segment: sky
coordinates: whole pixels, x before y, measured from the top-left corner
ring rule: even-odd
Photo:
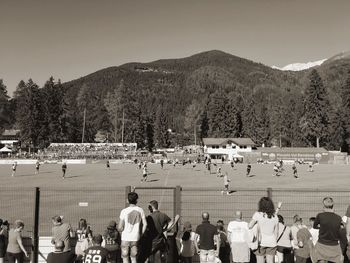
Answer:
[[[124,0],[0,0],[0,77],[7,87],[10,96],[20,80],[32,79],[41,86],[51,76],[64,82],[81,77],[106,67],[116,66],[129,62],[148,62],[164,58],[177,58],[189,56],[200,52],[216,49],[271,66],[284,66],[291,63],[312,61],[328,58],[341,52],[350,50],[350,0],[187,0]]]

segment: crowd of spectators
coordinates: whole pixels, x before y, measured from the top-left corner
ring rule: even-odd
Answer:
[[[282,203],[279,202],[276,209],[271,199],[263,196],[258,203],[258,208],[249,222],[245,222],[241,211],[236,211],[226,230],[223,220],[217,220],[216,225],[210,224],[210,216],[208,212],[201,213],[202,221],[194,230],[190,222],[184,222],[182,229],[178,229],[178,214],[173,219],[160,211],[156,200],[150,201],[148,207],[150,214],[146,215],[143,209],[137,205],[138,197],[137,192],[129,192],[128,197],[129,206],[120,212],[119,223],[113,220],[109,222],[103,234],[94,233],[85,219],[80,219],[77,229],[73,231],[71,225],[63,222],[63,216],[52,216],[52,244],[54,244],[54,251],[48,254],[47,263],[71,263],[75,262],[86,263],[124,262],[122,263],[164,262],[191,263],[196,259],[203,263],[221,263],[240,262],[271,263],[275,262],[282,263],[332,262],[336,263],[349,262],[348,240],[350,233],[350,204],[346,212],[346,216],[342,218],[334,212],[334,203],[332,197],[324,197],[323,202],[323,211],[308,220],[309,226],[304,225],[302,218],[296,214],[293,218],[293,225],[287,226],[280,212]],[[24,227],[24,223],[18,219],[11,229],[7,222],[0,221],[0,263],[4,263],[5,253],[9,262],[23,263],[24,257],[28,257],[27,251],[23,248],[21,233]],[[75,248],[71,242],[72,237],[77,240]]]
[[[41,153],[42,155],[53,159],[58,158],[72,159],[87,158],[102,159],[115,158],[119,158],[127,156],[135,156],[137,145],[133,143],[127,143],[123,144],[119,143],[53,143]]]

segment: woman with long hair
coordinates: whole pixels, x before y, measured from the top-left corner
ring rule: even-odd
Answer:
[[[83,245],[85,240],[88,236],[88,233],[91,231],[89,225],[88,227],[86,219],[80,219],[78,223],[78,227],[76,231],[77,242],[76,245],[75,249],[75,253],[77,256],[76,262],[81,262],[84,254],[84,250]]]
[[[257,263],[263,263],[266,256],[266,263],[273,263],[277,248],[278,230],[278,218],[272,200],[268,197],[262,197],[258,204],[258,211],[254,213],[251,221],[249,224],[249,228],[252,229],[257,224],[257,231],[258,249],[254,252],[257,259]]]

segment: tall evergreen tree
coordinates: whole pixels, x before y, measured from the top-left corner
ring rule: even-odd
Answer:
[[[314,68],[309,75],[309,85],[305,88],[304,103],[304,113],[301,119],[301,125],[303,133],[309,144],[314,146],[319,147],[321,141],[324,146],[325,142],[328,136],[329,116],[330,107],[327,93],[320,76]]]
[[[9,97],[7,94],[7,89],[1,78],[0,81],[0,133],[5,126],[10,124],[11,122],[10,116],[12,115],[10,112],[9,101]]]
[[[22,143],[36,147],[39,143],[39,136],[41,128],[42,123],[41,114],[42,111],[40,94],[38,85],[34,83],[30,78],[26,84],[22,80],[18,86],[15,92],[16,108],[16,117],[17,125],[21,131],[20,136]]]
[[[65,138],[63,133],[65,124],[63,121],[64,120],[63,116],[64,90],[59,80],[56,84],[53,77],[49,77],[51,78],[46,82],[44,86],[40,91],[42,98],[42,105],[44,118],[43,123],[42,129],[40,133],[42,142],[43,140],[46,145],[53,142],[63,142]]]

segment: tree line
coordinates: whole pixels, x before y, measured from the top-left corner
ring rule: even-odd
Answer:
[[[76,91],[51,78],[41,88],[30,79],[19,83],[12,99],[8,95],[4,82],[0,79],[0,129],[9,128],[21,129],[21,140],[23,145],[33,145],[39,148],[47,147],[51,142],[91,142],[98,141],[121,142],[136,142],[140,148],[151,150],[155,148],[200,143],[200,139],[206,137],[250,137],[258,145],[290,147],[307,146],[321,146],[329,149],[349,151],[350,137],[350,70],[347,74],[346,82],[342,83],[337,103],[331,100],[324,83],[317,70],[312,70],[307,77],[307,83],[304,89],[285,89],[269,83],[259,83],[251,87],[245,87],[236,83],[223,84],[222,81],[212,82],[200,81],[193,86],[193,95],[183,88],[184,82],[154,84],[146,86],[141,84],[121,81],[110,89],[101,89],[84,84]],[[85,116],[85,132],[83,137],[84,114]]]

